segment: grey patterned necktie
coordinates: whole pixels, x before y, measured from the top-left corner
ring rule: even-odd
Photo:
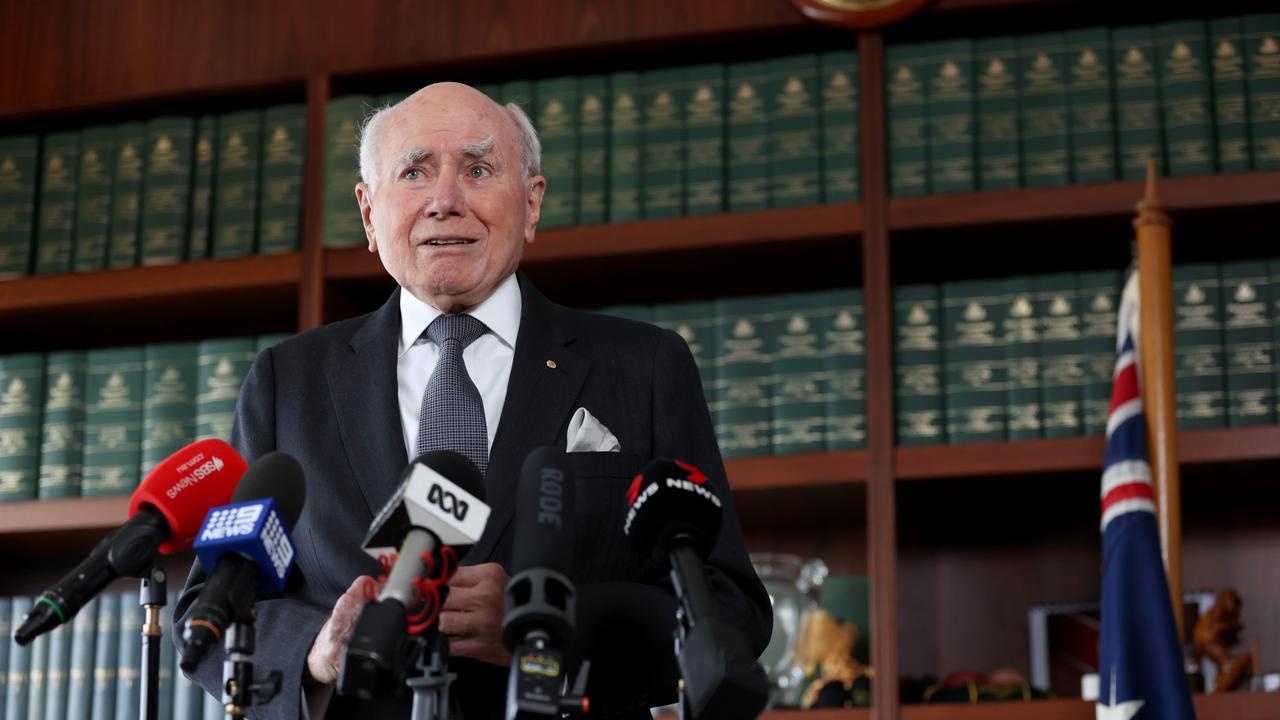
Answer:
[[[472,461],[483,476],[487,471],[488,453],[487,425],[481,395],[468,374],[462,358],[463,350],[489,329],[479,320],[467,314],[438,316],[427,328],[426,335],[440,347],[439,361],[427,384],[420,409],[416,449],[417,455],[436,450],[449,450],[460,453]]]

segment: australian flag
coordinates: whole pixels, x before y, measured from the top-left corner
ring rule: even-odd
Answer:
[[[1138,371],[1138,286],[1136,272],[1127,281],[1119,310],[1116,366],[1106,436],[1105,464],[1102,478],[1101,529],[1103,540],[1102,622],[1099,645],[1099,683],[1098,720],[1179,720],[1195,718],[1185,673],[1182,647],[1176,632],[1157,531],[1153,487],[1147,449],[1145,420]]]

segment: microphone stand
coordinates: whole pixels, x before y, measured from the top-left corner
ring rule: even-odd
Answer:
[[[166,604],[166,574],[164,570],[154,567],[141,578],[139,603],[144,609],[144,621],[141,629],[142,655],[140,698],[140,720],[159,720],[160,653],[163,640],[163,629],[160,617],[161,610]]]
[[[413,691],[412,720],[447,720],[449,713],[449,686],[458,676],[447,669],[448,647],[448,638],[433,627],[425,638],[421,637],[414,638],[416,665],[421,674],[406,678],[406,685]]]
[[[279,693],[282,685],[282,671],[272,670],[265,679],[255,682],[252,657],[255,647],[254,616],[251,609],[247,616],[236,620],[227,630],[225,638],[226,659],[224,663],[223,700],[226,712],[224,720],[233,720],[246,717],[249,708],[255,701],[259,704],[266,704]]]

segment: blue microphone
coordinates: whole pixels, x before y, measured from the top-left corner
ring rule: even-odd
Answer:
[[[282,592],[295,562],[296,550],[288,533],[299,518],[305,497],[305,484],[300,464],[286,453],[272,452],[261,457],[249,467],[232,497],[232,504],[211,509],[193,545],[199,561],[209,575],[189,613],[183,635],[184,644],[180,666],[186,672],[193,671],[210,647],[221,640],[227,627],[249,615],[256,599]]]

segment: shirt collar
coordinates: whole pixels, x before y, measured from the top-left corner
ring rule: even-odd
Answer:
[[[522,299],[516,275],[512,272],[487,299],[466,313],[479,320],[507,347],[514,349],[517,337],[522,309]],[[423,334],[432,321],[443,313],[433,306],[415,297],[411,292],[402,289],[400,300],[401,324],[402,328],[398,356],[403,356]]]

